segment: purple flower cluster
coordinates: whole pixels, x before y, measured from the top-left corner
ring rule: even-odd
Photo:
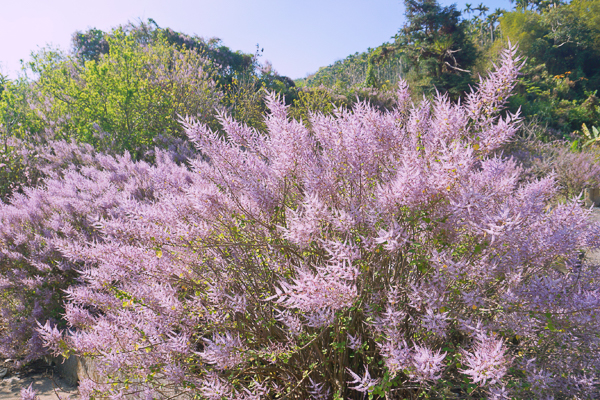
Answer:
[[[20,396],[22,400],[39,400],[39,396],[38,398],[36,391],[33,388],[33,384],[30,385],[30,386],[26,388],[22,388],[20,392]]]
[[[467,378],[480,396],[530,398],[534,392],[594,398],[600,366],[599,314],[600,282],[597,270],[580,262],[580,252],[600,247],[600,227],[589,222],[589,213],[576,200],[561,204],[549,203],[557,189],[552,176],[524,184],[517,164],[494,155],[518,130],[519,116],[499,114],[515,83],[520,63],[514,47],[507,49],[499,66],[460,104],[452,104],[444,94],[412,105],[407,85],[399,85],[397,108],[383,113],[362,102],[351,110],[339,109],[332,115],[312,114],[310,128],[287,117],[287,107],[272,94],[267,99],[266,135],[220,115],[225,136],[189,119],[183,125],[201,155],[190,161],[191,171],[158,151],[156,166],[122,157],[97,156],[96,164],[64,172],[0,208],[0,257],[2,286],[17,297],[16,288],[29,287],[16,304],[3,304],[4,312],[26,314],[35,334],[11,324],[11,335],[22,342],[36,340],[56,352],[66,348],[95,359],[103,381],[82,381],[82,397],[185,393],[207,398],[331,398],[334,393],[350,399],[385,393],[411,398],[420,394],[461,390]],[[59,331],[43,304],[65,295],[63,316],[70,329]]]

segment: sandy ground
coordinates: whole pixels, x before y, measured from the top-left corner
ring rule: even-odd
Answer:
[[[585,261],[590,264],[600,266],[600,249],[599,251],[591,252],[587,254],[586,255],[586,259]],[[600,222],[600,208],[598,207],[594,207],[596,208],[593,208],[592,216],[592,220],[596,222]]]
[[[18,371],[14,370],[10,362],[4,363],[4,367],[8,367],[8,373],[0,381],[0,400],[20,400],[20,388],[32,386],[38,394],[40,400],[54,400],[61,399],[65,400],[78,399],[78,394],[77,387],[70,385],[62,379],[55,373],[54,368],[45,362],[40,360]]]

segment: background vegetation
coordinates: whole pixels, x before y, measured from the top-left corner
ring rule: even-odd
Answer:
[[[489,69],[508,40],[517,42],[526,62],[514,97],[510,100],[509,111],[521,110],[522,115],[542,127],[538,132],[541,140],[584,139],[586,130],[600,125],[600,113],[597,92],[600,81],[600,0],[575,0],[571,2],[517,1],[513,10],[491,10],[483,4],[467,4],[464,10],[438,4],[436,0],[406,0],[406,21],[391,41],[362,53],[353,54],[305,78],[294,81],[278,74],[269,63],[261,65],[259,48],[254,55],[231,50],[217,38],[205,39],[160,27],[154,20],[120,26],[107,33],[97,29],[74,33],[69,52],[48,48],[40,50],[24,66],[25,77],[12,80],[0,75],[0,121],[6,154],[8,138],[65,139],[88,143],[103,151],[130,152],[135,159],[151,159],[155,146],[167,148],[179,145],[183,135],[178,116],[193,116],[217,129],[216,114],[224,111],[244,123],[264,131],[264,88],[285,96],[293,116],[307,122],[310,110],[332,111],[334,106],[351,106],[357,101],[368,100],[383,110],[392,107],[396,83],[403,78],[413,89],[414,99],[435,95],[436,91],[448,92],[453,100],[463,97],[478,80],[478,76]]]
[[[339,96],[345,96],[364,86],[386,90],[401,78],[406,80],[412,88],[418,88],[417,96],[447,91],[455,98],[462,97],[497,58],[499,50],[510,40],[519,44],[520,52],[526,59],[525,67],[509,109],[513,112],[520,108],[523,116],[547,128],[539,132],[544,140],[570,137],[575,132],[581,132],[583,124],[594,126],[600,124],[597,91],[600,84],[600,23],[599,19],[600,2],[596,0],[577,0],[570,2],[551,2],[547,1],[529,2],[517,1],[513,10],[491,10],[483,4],[473,7],[470,3],[461,12],[454,6],[443,7],[434,0],[417,1],[406,0],[406,23],[392,41],[363,53],[357,53],[320,70],[304,79],[296,81],[297,85],[311,88],[326,86]]]

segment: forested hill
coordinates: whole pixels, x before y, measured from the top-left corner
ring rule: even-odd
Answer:
[[[466,4],[465,10],[458,10],[455,5],[445,7],[432,0],[406,0],[406,22],[392,40],[366,52],[354,54],[327,67],[322,67],[314,74],[296,81],[298,86],[314,87],[325,86],[341,97],[360,88],[389,89],[401,76],[413,88],[428,95],[447,91],[455,99],[465,93],[492,64],[508,41],[518,42],[521,54],[526,60],[522,76],[510,104],[511,111],[515,111],[520,107],[524,115],[549,128],[552,135],[562,136],[582,129],[583,125],[600,125],[597,92],[600,85],[600,0],[576,0],[569,2],[529,1],[517,1],[513,10],[490,9],[482,3],[477,6]]]
[[[369,60],[379,48],[375,49],[369,49],[365,52],[353,54],[326,67],[321,67],[316,73],[312,74],[305,78],[295,80],[295,83],[300,86],[314,87],[323,86],[339,88],[345,88],[349,86],[354,86],[363,85],[365,82],[369,65]],[[374,76],[377,82],[383,82],[395,83],[403,73],[402,62],[402,58],[399,53],[380,61],[374,65]]]

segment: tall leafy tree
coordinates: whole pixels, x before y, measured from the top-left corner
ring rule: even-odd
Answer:
[[[600,110],[597,92],[600,85],[600,31],[599,26],[600,0],[574,0],[567,4],[558,3],[550,8],[541,3],[527,9],[518,5],[516,10],[506,13],[499,19],[502,40],[518,41],[521,51],[527,55],[527,63],[518,90],[518,95],[513,97],[511,108],[515,110],[520,107],[525,116],[534,116],[540,122],[553,129],[558,136],[580,130],[583,124],[594,126],[600,124]]]
[[[396,36],[396,45],[409,61],[409,65],[416,70],[418,74],[425,74],[433,77],[433,83],[437,88],[449,91],[452,96],[456,96],[465,90],[470,79],[469,69],[476,59],[477,54],[475,48],[466,34],[465,26],[461,20],[461,13],[457,10],[455,5],[447,6],[442,6],[435,0],[405,0],[407,22]]]
[[[257,58],[253,54],[234,51],[223,45],[222,41],[217,38],[206,39],[196,36],[192,36],[166,28],[160,27],[155,20],[149,18],[147,22],[130,23],[108,32],[93,28],[83,32],[77,31],[72,38],[72,52],[77,55],[82,65],[89,60],[99,61],[100,56],[110,53],[110,39],[115,37],[120,32],[131,38],[132,42],[140,46],[146,46],[161,42],[180,49],[192,50],[205,55],[215,61],[215,65],[219,67],[220,76],[230,83],[232,75],[243,73],[257,66],[256,64]]]
[[[29,67],[39,77],[32,84],[35,89],[29,101],[37,110],[36,117],[42,125],[51,130],[54,138],[67,138],[90,143],[102,149],[131,152],[135,157],[140,157],[155,145],[157,138],[175,138],[181,135],[179,117],[189,115],[209,121],[222,95],[215,86],[212,76],[214,70],[210,61],[197,52],[172,46],[163,39],[142,46],[135,37],[121,28],[104,37],[107,43],[108,53],[82,51],[80,58],[49,51],[43,51],[35,55]]]

